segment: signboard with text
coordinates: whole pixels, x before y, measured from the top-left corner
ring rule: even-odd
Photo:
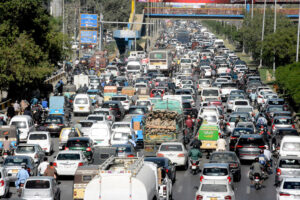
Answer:
[[[80,27],[89,28],[97,28],[98,26],[98,15],[96,14],[80,14]]]
[[[97,42],[98,37],[98,33],[97,31],[81,30],[80,33],[80,43],[85,44],[96,44]]]

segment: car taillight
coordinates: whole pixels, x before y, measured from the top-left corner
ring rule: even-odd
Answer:
[[[128,157],[134,157],[134,155],[130,154],[128,155],[126,156]]]
[[[166,170],[165,170],[167,174],[169,171],[167,168]]]
[[[184,154],[178,154],[178,157],[184,157]]]
[[[257,97],[262,98],[264,97],[260,95]]]
[[[230,139],[237,139],[237,137],[231,136]]]
[[[76,196],[77,196],[77,191],[74,191],[73,195]]]
[[[227,177],[228,183],[231,183],[231,177],[229,176]]]
[[[235,146],[238,148],[242,148],[244,146],[240,145]]]
[[[230,168],[234,168],[238,167],[238,164],[234,163],[231,163],[230,166]]]
[[[64,126],[64,124],[58,124],[58,126]]]
[[[69,150],[69,148],[67,147],[65,147],[65,150]]]
[[[204,178],[202,175],[200,178],[200,181],[201,183]]]
[[[57,163],[55,162],[53,162],[53,166],[56,167],[57,167]]]
[[[229,196],[225,196],[225,200],[231,200],[232,198],[232,197],[228,195]]]
[[[226,123],[227,126],[230,126],[230,123]]]
[[[290,196],[290,194],[281,192],[279,195],[282,196]]]
[[[4,185],[4,180],[1,180],[0,183],[0,187],[3,187]]]
[[[276,170],[276,174],[279,175],[281,175],[281,169],[277,168]]]
[[[295,129],[295,125],[293,123],[292,128]]]
[[[160,153],[159,154],[158,152],[157,157],[164,157],[164,154]]]
[[[124,101],[124,103],[129,103],[129,101]]]
[[[167,191],[167,186],[163,186],[163,194],[166,195]]]
[[[276,124],[272,125],[272,129],[275,129],[275,125]]]
[[[113,118],[111,116],[107,116],[107,120],[111,120]]]
[[[83,163],[81,162],[77,164],[79,165],[77,166],[83,166]]]
[[[88,150],[88,152],[92,150],[91,147],[87,147],[86,150],[87,152]]]

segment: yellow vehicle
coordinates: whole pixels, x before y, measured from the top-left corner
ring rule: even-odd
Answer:
[[[72,137],[82,137],[82,134],[78,128],[73,128],[69,127],[67,128],[63,128],[60,133],[59,138],[59,150],[64,149],[65,144],[66,144],[68,139]]]
[[[203,152],[204,151],[208,152],[208,154],[213,151],[216,150],[217,146],[217,141],[219,138],[219,132],[220,134],[219,127],[216,125],[210,125],[202,124],[198,132],[198,138],[202,143],[202,144],[200,148]]]
[[[131,87],[123,87],[121,93],[122,95],[126,95],[130,97],[134,96],[135,94],[135,88]]]
[[[82,166],[78,167],[74,176],[73,195],[73,199],[76,200],[80,200],[84,199],[84,195],[87,184],[99,173],[99,165],[89,165],[87,166]]]
[[[110,100],[112,96],[117,95],[117,86],[105,86],[104,89],[104,101],[108,101]]]

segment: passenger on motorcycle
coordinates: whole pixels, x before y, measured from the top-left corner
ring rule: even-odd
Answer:
[[[256,94],[255,90],[252,90],[250,94],[249,95],[251,101],[254,102],[255,102],[257,98],[257,94]]]
[[[223,135],[220,135],[218,140],[217,141],[217,146],[216,151],[225,151],[226,149],[227,144],[226,140],[225,140]]]
[[[267,160],[264,154],[264,151],[262,150],[260,150],[260,155],[258,156],[259,160],[259,163],[263,166],[265,166],[267,162]]]
[[[257,120],[256,124],[258,128],[259,127],[262,126],[267,126],[267,121],[265,117],[261,114],[260,114],[258,119]]]
[[[193,120],[192,120],[190,115],[188,115],[186,121],[185,122],[187,129],[188,127],[189,133],[190,134],[194,133],[193,132],[193,124],[194,126]]]

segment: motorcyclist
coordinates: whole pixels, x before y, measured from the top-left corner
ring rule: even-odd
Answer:
[[[24,184],[29,177],[29,174],[27,170],[26,169],[26,164],[24,163],[22,163],[21,167],[22,167],[20,171],[19,169],[17,176],[17,180],[15,181],[15,185],[18,190],[20,186],[20,184]]]
[[[202,158],[202,154],[200,150],[197,145],[193,145],[193,146],[190,150],[188,156],[189,156],[191,160],[200,160],[198,159]]]
[[[239,115],[238,115],[235,121],[235,128],[237,125],[241,120]]]
[[[186,121],[185,122],[187,129],[188,127],[189,133],[190,134],[194,133],[193,132],[193,124],[194,126],[193,120],[192,120],[190,115],[188,115]]]
[[[267,160],[264,154],[264,150],[260,150],[260,155],[258,155],[259,162],[264,168],[266,166],[267,162]]]
[[[220,138],[217,140],[217,147],[216,151],[225,151],[226,149],[227,144],[226,140],[225,140],[223,135],[222,134],[218,137]]]
[[[265,117],[264,118],[263,114],[260,113],[260,114],[257,120],[256,124],[258,127],[263,126],[267,126],[267,121]]]
[[[251,182],[253,185],[253,176],[256,174],[260,176],[262,181],[263,171],[263,166],[260,164],[258,156],[257,159],[256,157],[250,168],[251,170],[249,175],[251,180],[252,180]]]
[[[250,98],[252,102],[255,102],[257,98],[257,97],[256,93],[253,89],[249,95]]]
[[[200,141],[198,138],[198,136],[195,136],[193,141],[191,142],[190,146],[193,146],[191,147],[196,146],[199,150],[200,148],[202,145],[201,139]]]

